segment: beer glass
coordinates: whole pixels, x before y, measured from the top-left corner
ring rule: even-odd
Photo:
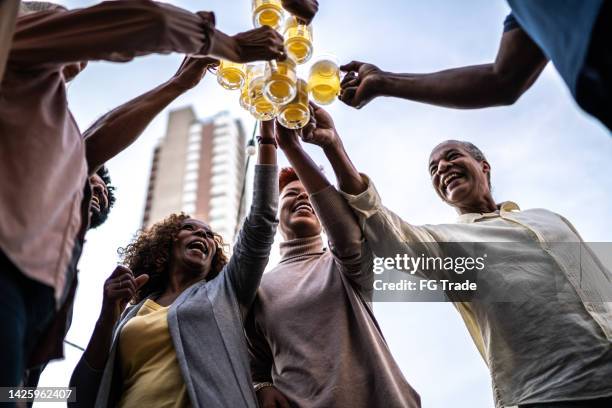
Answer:
[[[283,126],[290,129],[299,129],[304,127],[310,120],[310,113],[308,99],[308,84],[300,78],[297,83],[297,90],[295,98],[289,103],[281,107],[277,120]]]
[[[324,54],[317,58],[316,62],[311,66],[309,75],[308,84],[312,99],[319,104],[324,105],[332,103],[336,98],[340,91],[340,73],[337,59],[333,55]]]
[[[286,20],[283,33],[284,37],[284,44],[288,54],[290,56],[295,60],[297,64],[302,64],[306,62],[311,58],[313,50],[312,37],[312,27],[309,25],[300,24],[295,17],[291,16]]]
[[[250,111],[251,105],[249,91],[249,78],[248,74],[251,69],[251,65],[247,65],[246,68],[246,72],[247,74],[246,79],[240,90],[240,92],[239,103],[242,108],[248,111]]]
[[[266,64],[266,69],[264,95],[270,102],[277,104],[282,104],[287,103],[295,97],[297,76],[296,71],[296,63],[289,57],[282,61],[270,62]]]
[[[260,27],[266,25],[278,30],[282,23],[284,12],[280,0],[252,0],[252,15],[254,28]]]
[[[221,60],[216,72],[218,83],[224,88],[230,90],[239,89],[244,83],[246,79],[245,64],[236,63],[225,60]]]
[[[250,107],[249,111],[256,119],[264,121],[270,120],[276,117],[278,113],[278,106],[270,101],[264,96],[265,78],[265,63],[257,63],[259,64],[250,65],[248,73],[248,84],[247,82]]]

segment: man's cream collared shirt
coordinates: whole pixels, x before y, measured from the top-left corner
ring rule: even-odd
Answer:
[[[419,226],[411,225],[383,206],[379,195],[367,176],[363,176],[368,185],[367,190],[356,196],[342,193],[356,214],[370,246],[377,257],[393,257],[405,254],[417,257],[425,251],[427,256],[444,256],[445,243],[481,243],[489,252],[485,270],[478,275],[479,283],[487,288],[488,300],[479,299],[455,303],[479,351],[491,371],[494,395],[498,407],[535,403],[587,399],[612,396],[612,285],[610,273],[584,243],[572,225],[563,217],[544,209],[520,210],[515,203],[505,201],[495,213],[461,215],[457,223]],[[427,279],[441,278],[421,272],[416,272]]]

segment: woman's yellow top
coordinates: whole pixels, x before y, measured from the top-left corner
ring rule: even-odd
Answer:
[[[182,408],[191,406],[182,375],[177,361],[176,354],[170,335],[167,320],[168,307],[164,307],[149,299],[142,306],[136,315],[125,324],[120,333],[119,344],[120,363],[122,371],[123,389],[119,404],[119,408],[140,408],[145,407],[168,408]]]

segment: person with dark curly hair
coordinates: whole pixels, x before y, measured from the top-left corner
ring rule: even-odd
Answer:
[[[76,407],[242,407],[257,408],[256,397],[251,385],[247,348],[244,336],[243,321],[253,301],[273,243],[277,225],[276,214],[278,203],[276,148],[273,129],[267,124],[262,126],[252,205],[239,233],[230,259],[224,254],[224,240],[204,222],[183,214],[174,214],[139,233],[133,242],[120,250],[124,265],[118,266],[105,283],[101,313],[87,348],[73,372],[70,385],[76,387],[77,401],[70,405]]]
[[[89,208],[90,216],[90,223],[89,228],[92,229],[99,227],[107,220],[110,210],[113,206],[116,200],[114,193],[115,188],[111,183],[111,179],[108,170],[106,166],[101,166],[93,175],[89,177],[89,181],[92,191],[92,195]]]

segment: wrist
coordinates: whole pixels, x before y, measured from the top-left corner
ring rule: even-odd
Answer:
[[[256,139],[259,145],[271,145],[275,147],[276,149],[278,146],[278,145],[274,137],[271,137],[257,136]]]
[[[211,31],[212,41],[209,53],[211,56],[235,62],[240,62],[239,49],[239,45],[235,38],[228,35],[214,28]]]
[[[392,78],[393,73],[384,71],[382,71],[374,75],[374,93],[375,97],[384,96],[389,96],[391,92],[394,82]]]
[[[101,324],[114,323],[118,319],[120,314],[119,307],[114,304],[110,304],[103,302],[99,317],[97,323],[97,324]]]

